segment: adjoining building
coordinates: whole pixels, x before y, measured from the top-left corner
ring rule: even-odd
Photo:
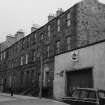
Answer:
[[[105,50],[105,34],[103,30],[104,30],[105,23],[104,24],[103,19],[105,22],[104,12],[105,5],[101,4],[96,0],[86,0],[82,2],[77,6],[82,8],[78,8],[76,17],[77,15],[76,32],[77,32],[76,35],[77,40],[73,43],[76,43],[77,47],[67,52],[62,53],[55,56],[54,73],[54,80],[53,89],[54,97],[59,98],[66,96],[69,96],[73,89],[76,88],[80,87],[93,88],[98,88],[105,89],[105,69],[104,71],[105,65],[105,58],[104,54]],[[101,16],[103,18],[98,18]],[[103,10],[103,14],[102,12]]]
[[[65,84],[65,80],[63,75],[66,74],[68,75],[67,78],[73,81],[75,76],[77,75],[77,79],[79,74],[81,74],[84,79],[86,73],[82,72],[82,70],[75,75],[71,76],[71,72],[68,71],[70,71],[76,69],[75,66],[79,69],[85,68],[86,64],[83,63],[89,62],[88,59],[91,55],[93,60],[93,61],[97,59],[97,55],[99,55],[100,57],[101,51],[99,51],[99,54],[95,53],[96,55],[92,56],[92,55],[93,54],[91,46],[93,45],[97,46],[96,42],[97,43],[102,41],[105,40],[105,5],[100,3],[96,0],[84,0],[76,4],[66,11],[59,9],[58,14],[59,15],[49,15],[48,18],[48,23],[43,26],[39,28],[34,30],[31,27],[31,33],[25,37],[16,42],[6,49],[0,52],[0,75],[1,81],[0,83],[2,87],[3,85],[3,91],[4,91],[8,92],[11,87],[13,87],[14,88],[16,93],[20,93],[24,91],[31,94],[32,95],[37,96],[39,95],[40,87],[40,77],[42,73],[42,95],[45,96],[53,96],[57,97],[65,95],[64,90],[70,87],[69,83],[68,82],[67,88],[63,88],[67,85],[63,85]],[[75,65],[74,61],[72,64],[71,55],[72,51],[83,47],[87,48],[85,51],[80,50],[73,54],[73,60],[77,60]],[[92,74],[93,70],[92,66],[88,67],[90,68],[86,68],[87,73],[89,73],[89,78],[91,75],[90,82],[93,78]],[[80,64],[80,60],[75,57],[79,54],[81,54],[81,58],[82,60]],[[87,50],[91,50],[87,56],[86,54]],[[93,77],[96,77],[97,73],[95,73]],[[95,69],[94,69],[94,73],[95,72],[99,71]],[[83,58],[82,54],[87,57]],[[68,65],[73,68],[74,69],[69,68]],[[75,81],[75,84],[72,86],[77,86]],[[90,85],[92,88],[93,82]],[[90,47],[88,48],[86,47],[90,45]],[[61,55],[63,52],[65,55]],[[79,81],[77,81],[77,84],[79,84]],[[58,90],[59,86],[61,86],[60,89],[59,88]],[[62,70],[61,69],[59,66],[61,66]],[[97,51],[98,49],[94,50]],[[62,66],[65,66],[65,68],[63,67]],[[67,68],[68,72],[66,71]],[[70,58],[69,56],[70,53]],[[63,73],[66,72],[68,73]],[[98,80],[97,83],[99,82]]]
[[[105,40],[102,42],[97,43],[87,46],[86,46],[82,48],[76,49],[72,51],[56,56],[55,57],[55,64],[54,81],[54,97],[58,98],[66,96],[69,96],[72,91],[72,89],[80,87],[83,88],[94,88],[105,89]]]

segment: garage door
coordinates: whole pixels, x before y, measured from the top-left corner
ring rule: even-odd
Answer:
[[[92,68],[86,68],[88,69],[76,70],[68,72],[66,72],[66,75],[67,79],[66,77],[67,83],[67,95],[69,93],[70,89],[78,87],[86,88],[89,87],[87,88],[92,88],[93,86],[93,78],[92,73],[93,75],[92,70]]]

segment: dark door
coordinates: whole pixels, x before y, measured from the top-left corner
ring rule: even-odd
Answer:
[[[93,78],[92,73],[93,75],[92,70],[92,68],[86,68],[88,69],[77,70],[66,72],[66,75],[67,79],[66,77],[67,81],[67,95],[70,95],[70,91],[71,92],[73,88],[79,87],[86,88],[84,87],[88,88],[86,87],[91,88],[93,87]]]

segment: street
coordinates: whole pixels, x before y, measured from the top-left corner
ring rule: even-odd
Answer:
[[[67,105],[67,104],[55,101],[55,100],[40,98],[42,99],[39,98],[26,96],[22,96],[18,95],[10,96],[10,94],[6,94],[0,93],[0,105]]]

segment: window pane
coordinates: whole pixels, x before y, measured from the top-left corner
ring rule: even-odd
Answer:
[[[23,57],[21,57],[21,65],[23,65]]]
[[[96,98],[96,92],[91,91],[90,93],[89,91],[89,96],[87,97],[92,98]]]
[[[28,54],[26,54],[26,64],[28,64]]]
[[[58,26],[58,33],[60,30],[60,26]]]
[[[70,13],[68,13],[67,16],[67,26],[69,27],[71,23],[70,20]]]
[[[70,13],[68,13],[67,16],[67,20],[71,19],[70,18]]]
[[[35,32],[34,37],[36,40],[36,34]]]
[[[57,22],[57,30],[59,33],[60,29],[60,19],[58,19]]]
[[[77,90],[73,92],[72,97],[78,98],[79,96],[80,92],[81,91]]]
[[[49,57],[49,53],[50,47],[48,45],[47,49],[47,53],[48,55],[47,56]]]
[[[48,29],[48,31],[50,31],[50,27],[51,28],[49,24]]]
[[[89,91],[81,91],[80,96],[82,98],[87,98],[88,92]]]
[[[67,43],[70,44],[70,42],[71,38],[69,37],[67,37]]]
[[[49,24],[48,29],[48,39],[50,40],[51,29],[49,28],[51,28]]]
[[[101,98],[105,98],[105,92],[99,92],[99,97]]]
[[[71,46],[70,44],[71,40],[71,38],[69,37],[67,37],[67,50],[70,50]]]
[[[56,44],[56,52],[59,53],[60,51],[60,41],[57,41]]]
[[[60,19],[57,20],[57,25],[60,25]]]
[[[43,40],[44,36],[45,35],[41,34],[40,39]]]
[[[71,23],[69,19],[67,22],[67,26],[69,27]]]

